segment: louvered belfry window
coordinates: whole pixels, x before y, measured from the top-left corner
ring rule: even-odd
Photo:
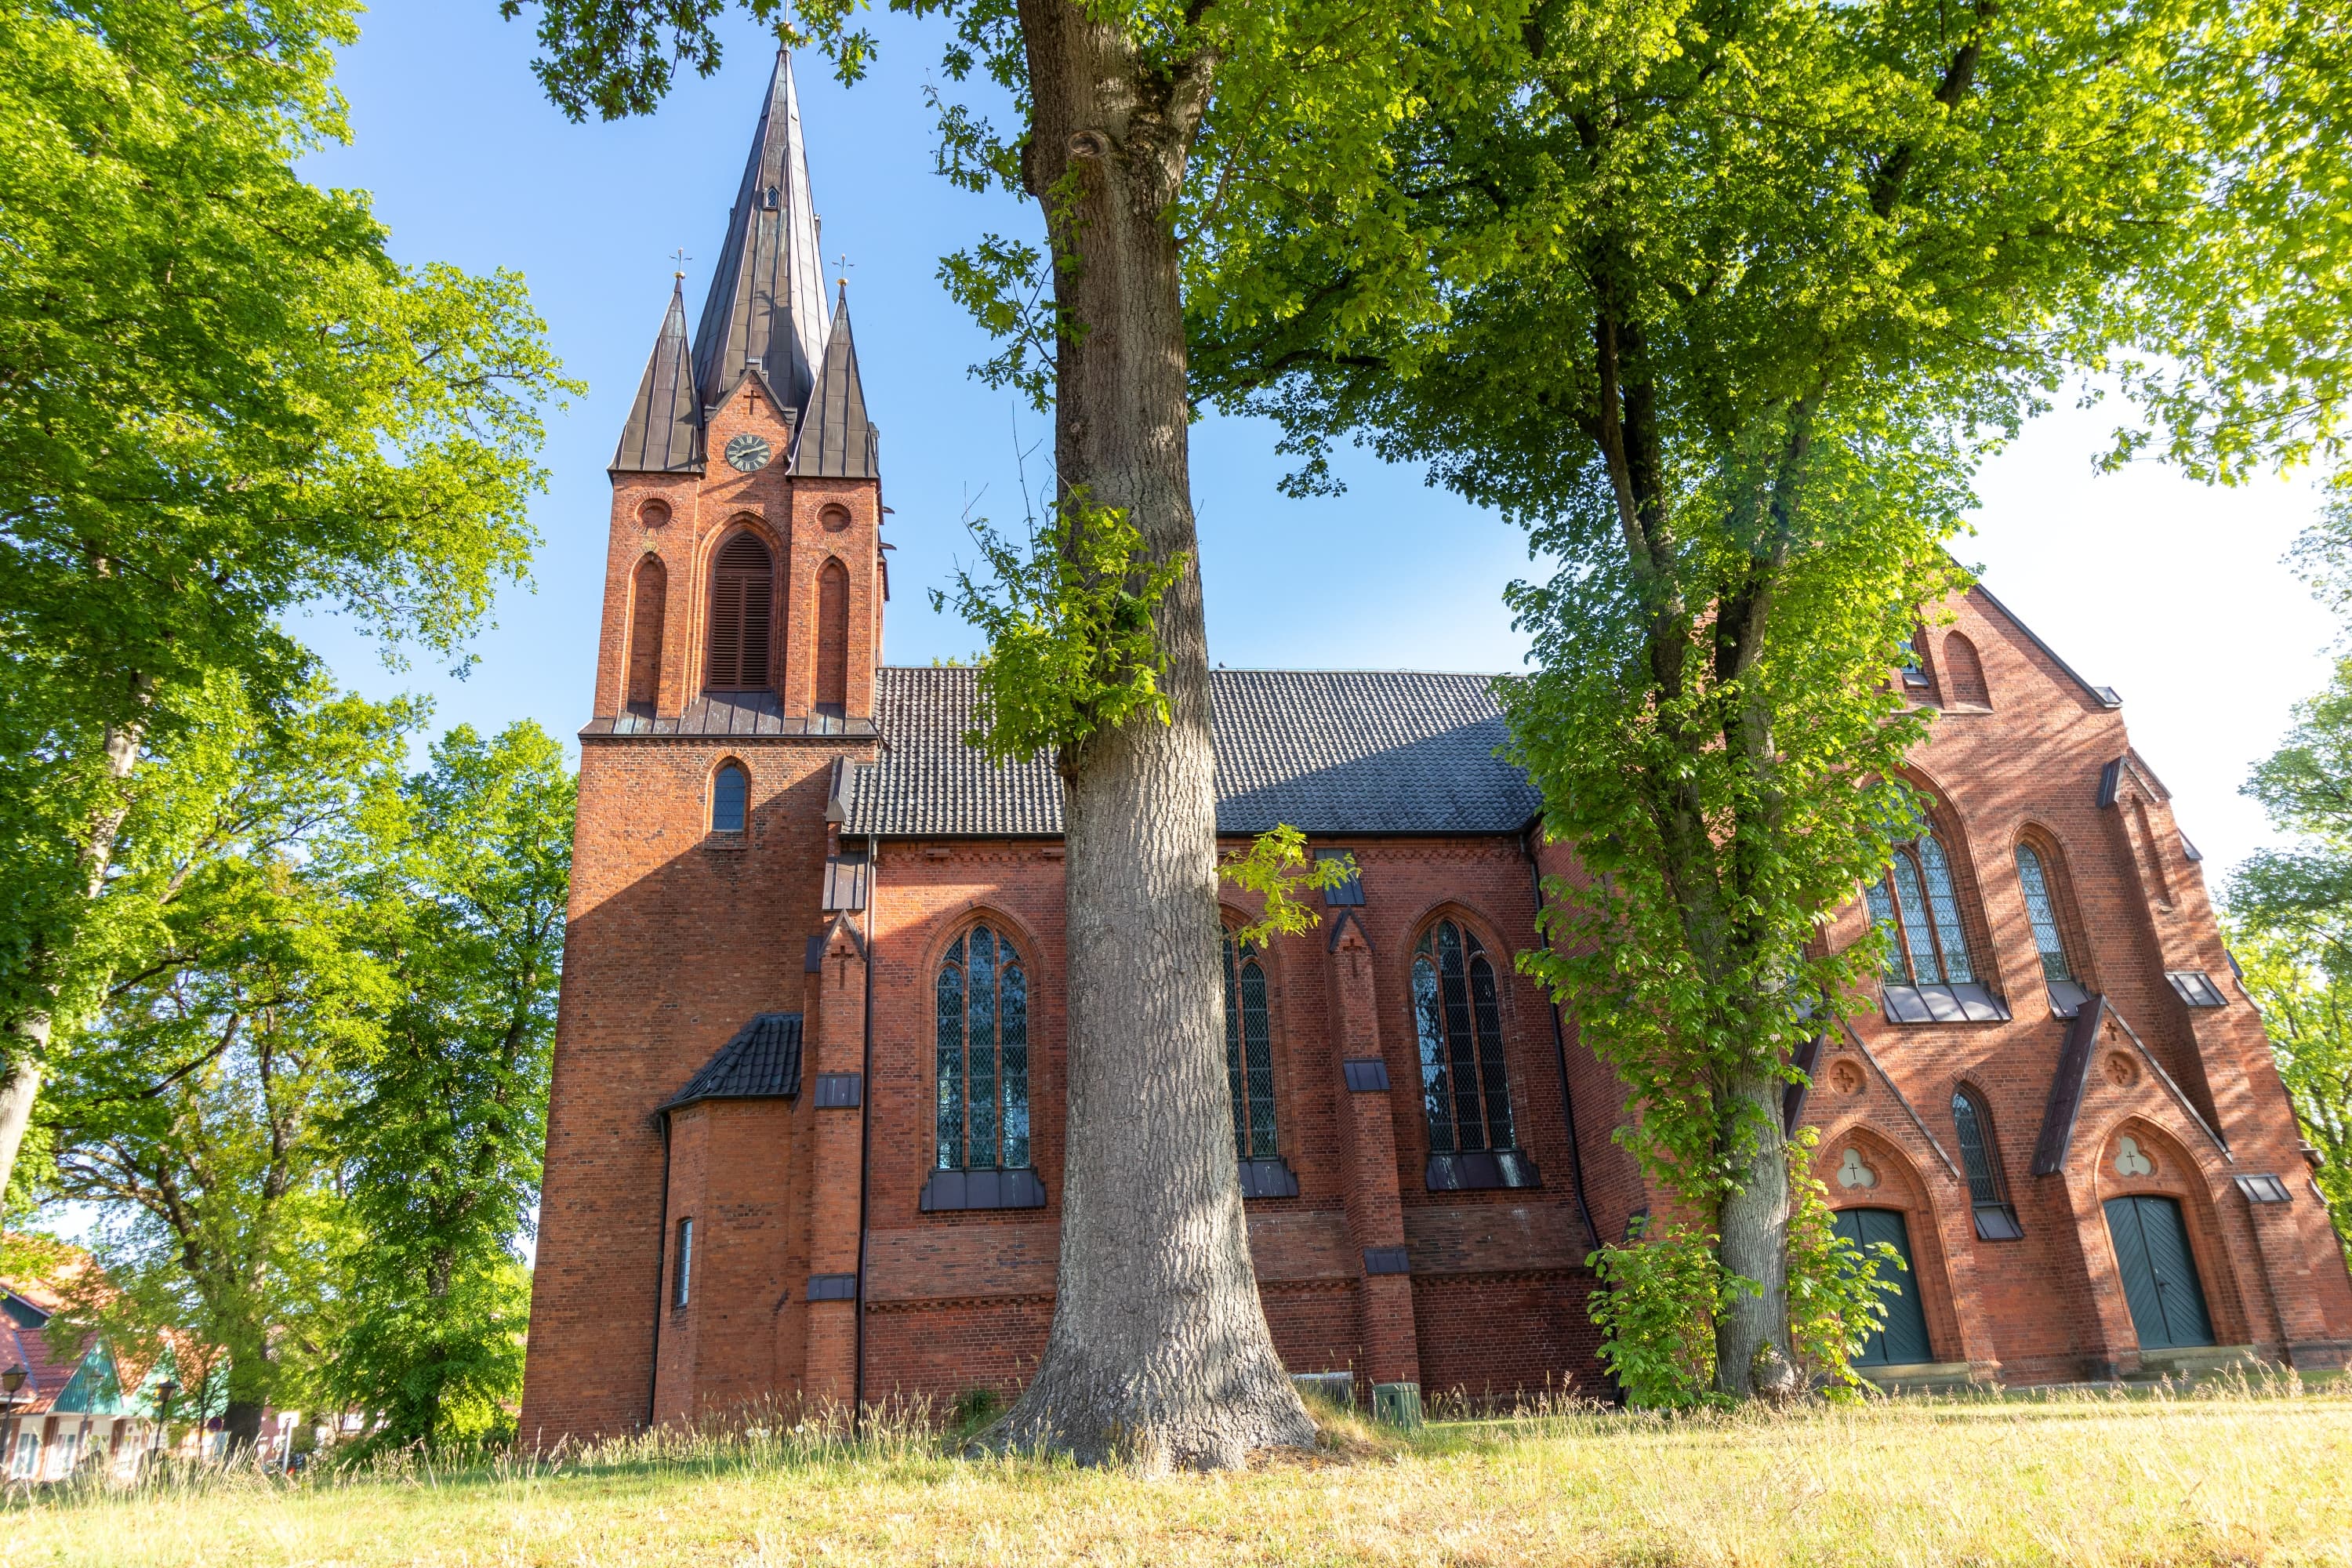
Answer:
[[[1270,1160],[1278,1157],[1270,1038],[1270,1017],[1265,973],[1256,946],[1227,931],[1223,943],[1225,988],[1225,1035],[1237,1158]]]
[[[1433,1155],[1516,1148],[1505,1068],[1497,983],[1493,965],[1475,933],[1447,919],[1432,927],[1416,948],[1412,972],[1413,1013],[1421,1058],[1424,1104]]]
[[[769,688],[773,569],[771,552],[753,533],[740,532],[721,545],[713,566],[708,658],[704,684],[710,690],[751,690]]]
[[[1028,1023],[1025,972],[1013,943],[984,923],[959,937],[942,961],[936,978],[937,1037],[937,1168],[943,1170],[1024,1169],[1031,1165],[1028,1089]]]
[[[1889,981],[1908,985],[1961,984],[1974,982],[1975,976],[1958,906],[1955,886],[1947,855],[1933,835],[1922,835],[1916,842],[1896,847],[1887,876],[1865,888],[1866,899],[1874,923],[1888,932],[1886,973]]]

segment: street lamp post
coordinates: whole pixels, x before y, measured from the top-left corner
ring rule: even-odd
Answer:
[[[26,1369],[20,1363],[13,1363],[0,1374],[0,1409],[5,1409],[6,1417],[5,1454],[0,1454],[0,1478],[13,1469],[17,1441],[18,1418],[16,1414],[20,1394],[27,1376]]]

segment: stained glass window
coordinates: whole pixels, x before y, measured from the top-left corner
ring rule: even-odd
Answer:
[[[2074,978],[2063,941],[2045,870],[2038,852],[2029,845],[2020,844],[2015,854],[2031,926],[2046,980],[2070,980]]]
[[[1026,973],[1012,943],[986,924],[974,926],[951,945],[938,972],[935,986],[937,1029],[936,1165],[942,1170],[1020,1169],[1030,1165]]]
[[[1424,1111],[1433,1154],[1516,1149],[1501,1036],[1499,991],[1493,965],[1475,933],[1447,919],[1432,927],[1416,948],[1412,973],[1412,1005],[1422,1066]]]
[[[1954,879],[1946,852],[1932,835],[1923,835],[1915,842],[1895,847],[1886,878],[1865,888],[1866,901],[1874,924],[1887,932],[1886,978],[1897,984],[1921,985],[1971,983],[1975,974],[1959,911]]]
[[[748,776],[743,767],[729,762],[719,769],[713,778],[711,799],[711,830],[717,833],[740,834],[745,830],[748,793]]]
[[[1223,943],[1225,986],[1225,1036],[1237,1158],[1273,1159],[1278,1154],[1270,1041],[1270,1023],[1266,978],[1256,947],[1227,932]]]

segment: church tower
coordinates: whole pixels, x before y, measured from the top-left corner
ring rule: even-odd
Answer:
[[[880,551],[877,434],[868,419],[845,296],[828,309],[797,99],[789,59],[780,53],[695,335],[687,337],[683,274],[674,289],[612,463],[613,509],[595,716],[614,719],[616,733],[722,726],[727,733],[839,732],[848,720],[871,720],[886,585]]]
[[[674,287],[612,460],[606,576],[593,714],[583,729],[569,935],[558,1023],[522,1428],[528,1439],[615,1433],[759,1399],[846,1396],[850,1364],[847,1309],[778,1281],[845,1278],[856,1267],[859,1119],[818,1111],[801,1083],[853,1080],[862,1066],[864,861],[839,843],[835,803],[845,770],[877,755],[877,670],[887,589],[877,431],[867,413],[845,288],[828,297],[793,76],[779,54],[699,317],[689,338],[683,273]]]

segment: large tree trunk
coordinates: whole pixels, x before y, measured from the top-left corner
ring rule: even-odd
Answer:
[[[52,1012],[46,1010],[10,1020],[0,1038],[5,1050],[5,1080],[0,1080],[0,1197],[5,1194],[37,1100],[53,1031]],[[106,773],[116,796],[90,825],[80,855],[88,900],[95,900],[103,891],[114,847],[129,809],[121,787],[136,766],[144,722],[108,729],[105,733]],[[141,677],[131,682],[142,706],[152,700],[152,684]],[[48,987],[53,1002],[61,988],[53,982]]]
[[[1795,1369],[1790,1357],[1787,1286],[1787,1230],[1790,1203],[1786,1145],[1781,1121],[1782,1080],[1759,1073],[1747,1076],[1723,1091],[1718,1119],[1727,1154],[1734,1156],[1734,1185],[1723,1201],[1718,1215],[1719,1261],[1727,1272],[1754,1282],[1759,1290],[1734,1292],[1717,1318],[1717,1391],[1734,1397],[1780,1397],[1794,1392]]]
[[[1255,1448],[1312,1444],[1313,1427],[1275,1352],[1256,1291],[1242,1203],[1223,1054],[1216,854],[1204,626],[1188,476],[1185,338],[1171,212],[1215,62],[1202,58],[1169,75],[1153,72],[1118,34],[1066,0],[1025,0],[1021,7],[1034,109],[1027,180],[1046,208],[1066,325],[1058,343],[1056,458],[1062,495],[1083,489],[1088,505],[1125,508],[1153,559],[1194,558],[1158,612],[1172,722],[1138,720],[1064,752],[1068,1018],[1066,1168],[1056,1305],[1038,1373],[991,1441],[1151,1468],[1234,1468]],[[1067,174],[1076,192],[1066,207],[1053,194]]]

